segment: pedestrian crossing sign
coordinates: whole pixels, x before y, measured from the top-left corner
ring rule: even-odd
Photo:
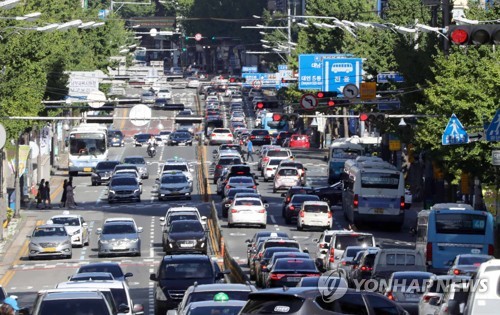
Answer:
[[[452,115],[443,133],[442,138],[442,145],[450,145],[463,144],[468,143],[469,139],[468,138],[468,134],[455,114]]]
[[[492,121],[489,125],[485,132],[487,142],[488,141],[500,141],[500,109],[498,109]]]

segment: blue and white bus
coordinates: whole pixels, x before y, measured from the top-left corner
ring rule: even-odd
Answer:
[[[428,270],[435,273],[446,273],[456,256],[460,254],[481,254],[494,255],[494,220],[491,213],[484,211],[474,210],[470,205],[464,204],[436,204],[429,210],[423,210],[419,212],[417,219],[417,232],[416,249],[423,254],[426,259]]]
[[[105,125],[87,123],[89,124],[81,124],[70,131],[69,136],[69,154],[68,165],[69,175],[74,176],[81,172],[90,173],[98,162],[106,160],[108,156],[107,133],[108,131]]]
[[[400,229],[404,223],[405,207],[405,197],[404,180],[402,172],[398,171],[395,166],[377,157],[367,157],[363,156],[345,162],[345,178],[343,179],[344,189],[342,195],[342,205],[345,217],[351,222],[358,226],[364,223],[381,223],[395,229]]]
[[[328,180],[329,186],[341,180],[341,176],[344,170],[344,165],[346,161],[350,159],[354,159],[359,156],[363,154],[364,150],[362,146],[358,144],[350,142],[349,138],[341,138],[335,140],[331,145],[329,149],[328,172]]]

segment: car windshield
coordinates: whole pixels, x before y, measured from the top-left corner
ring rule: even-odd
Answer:
[[[60,236],[66,236],[68,235],[65,228],[63,227],[42,227],[44,228],[36,227],[33,233],[33,237],[41,237]]]
[[[78,271],[78,273],[87,273],[104,272],[111,273],[115,279],[123,277],[124,275],[119,265],[110,264],[102,265],[93,265],[92,264],[85,266],[85,265],[80,267]]]
[[[264,135],[269,135],[269,132],[266,130],[254,130],[250,133],[253,135],[263,136]]]
[[[167,263],[160,269],[160,273],[159,278],[162,280],[188,279],[210,278],[214,276],[212,267],[210,262],[208,261],[197,261],[193,262],[189,261],[183,261],[176,263]]]
[[[391,286],[393,286],[396,288],[403,289],[407,288],[412,289],[418,292],[424,292],[427,285],[429,278],[430,280],[430,275],[410,274],[403,275],[397,275],[392,278]]]
[[[339,249],[344,250],[346,247],[351,246],[361,246],[372,247],[376,245],[373,243],[373,239],[371,235],[361,235],[353,234],[351,235],[337,235],[335,241],[336,241],[335,246],[336,249]]]
[[[138,184],[136,178],[132,177],[118,177],[112,179],[110,186],[134,186]]]
[[[200,222],[198,221],[195,222],[182,220],[184,221],[177,221],[173,222],[170,228],[170,233],[174,233],[193,232],[203,232],[203,228]]]
[[[470,256],[462,256],[459,258],[458,265],[469,265],[478,266],[482,263],[487,261],[491,259],[490,257],[486,257]]]
[[[54,224],[60,224],[68,226],[79,226],[80,224],[80,222],[78,218],[72,217],[56,217],[51,219]]]
[[[115,166],[119,164],[119,162],[99,162],[96,166],[96,170],[113,170]]]
[[[306,270],[313,271],[317,271],[316,268],[314,261],[310,259],[289,259],[285,258],[283,259],[279,259],[276,261],[274,269],[277,270],[302,270],[300,271]]]
[[[219,305],[215,306],[199,306],[190,308],[186,314],[187,315],[235,315],[239,314],[240,310],[241,310],[242,306],[238,306],[234,305],[233,306],[225,305]]]
[[[192,136],[187,132],[176,132],[172,133],[170,137],[174,139],[182,139],[189,138]]]
[[[163,176],[161,182],[163,184],[169,184],[180,183],[184,183],[188,181],[184,175],[169,175],[167,176]]]
[[[120,131],[108,131],[108,137],[123,137],[123,133]]]
[[[304,205],[304,211],[310,213],[328,213],[330,209],[329,208],[327,205],[322,205],[306,204],[308,205]]]
[[[58,299],[43,301],[40,305],[38,315],[72,314],[109,314],[109,311],[107,307],[106,301],[104,298],[100,299],[95,298],[93,299],[72,299]],[[114,302],[118,302],[116,298]]]
[[[245,199],[235,200],[235,206],[262,206],[262,204],[260,200]]]
[[[302,195],[293,195],[291,200],[290,203],[295,204],[301,204],[305,201],[319,201],[319,197],[314,195],[304,195],[300,194]]]
[[[169,216],[168,221],[169,226],[171,223],[175,221],[194,220],[198,220],[198,218],[196,215],[192,214],[182,214],[178,215],[173,215]]]
[[[253,179],[249,178],[241,177],[235,178],[237,177],[233,177],[229,179],[229,184],[253,184]]]
[[[129,224],[109,224],[104,226],[102,230],[102,234],[131,234],[136,233],[135,228],[133,225]]]
[[[141,140],[146,141],[151,138],[151,134],[139,134],[135,136],[136,140]]]
[[[114,279],[112,275],[107,273],[95,274],[86,274],[80,273],[82,274],[78,274],[71,276],[70,281],[75,281],[94,280],[114,280]]]
[[[346,251],[345,256],[348,257],[353,258],[360,252],[364,250],[364,248],[348,248]]]
[[[268,151],[267,156],[270,157],[287,157],[289,156],[288,151]],[[277,160],[280,162],[282,161]]]
[[[127,157],[125,158],[124,158],[123,162],[129,164],[146,164],[144,158],[140,157]]]
[[[214,133],[222,133],[227,134],[225,133],[230,133],[230,130],[228,129],[215,129],[211,132]]]

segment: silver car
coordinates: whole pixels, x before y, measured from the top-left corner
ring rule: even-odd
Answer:
[[[123,163],[125,164],[129,164],[136,165],[139,173],[142,179],[146,179],[149,178],[149,173],[147,168],[147,164],[143,156],[128,156],[123,159]]]
[[[97,228],[96,234],[99,235],[98,242],[98,257],[114,255],[122,255],[126,254],[140,256],[141,254],[141,240],[138,234],[142,232],[142,227],[135,228],[137,227],[131,222],[106,222],[102,228]]]
[[[132,176],[124,175],[114,175],[111,179],[109,184],[108,193],[108,203],[112,203],[118,201],[124,201],[128,200],[140,202],[141,200],[141,189],[140,184],[136,178]]]
[[[165,171],[161,176],[156,182],[158,186],[158,199],[163,200],[169,198],[184,198],[191,199],[191,194],[193,189],[192,184],[184,174],[180,171]]]
[[[60,256],[64,258],[72,258],[72,248],[71,237],[66,230],[65,226],[60,224],[48,224],[36,226],[32,234],[29,236],[30,240],[28,254],[29,260],[40,257],[45,257]]]

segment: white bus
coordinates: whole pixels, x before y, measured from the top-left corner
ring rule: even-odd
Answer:
[[[363,155],[364,150],[362,146],[358,144],[351,142],[349,138],[339,138],[334,141],[331,145],[329,149],[328,164],[328,180],[329,186],[341,180],[341,176],[343,172],[344,168],[344,163],[350,159],[354,159],[359,156]]]
[[[396,229],[400,229],[404,223],[405,195],[403,174],[399,171],[391,164],[377,157],[367,157],[363,156],[345,162],[344,189],[342,195],[342,205],[345,217],[351,222],[357,225],[365,223],[382,223],[387,224]]]
[[[81,172],[91,173],[94,166],[95,167],[98,162],[106,160],[108,156],[107,135],[107,129],[105,126],[98,124],[80,124],[80,125],[72,129],[69,134],[69,151],[68,168],[70,176],[74,176]]]

